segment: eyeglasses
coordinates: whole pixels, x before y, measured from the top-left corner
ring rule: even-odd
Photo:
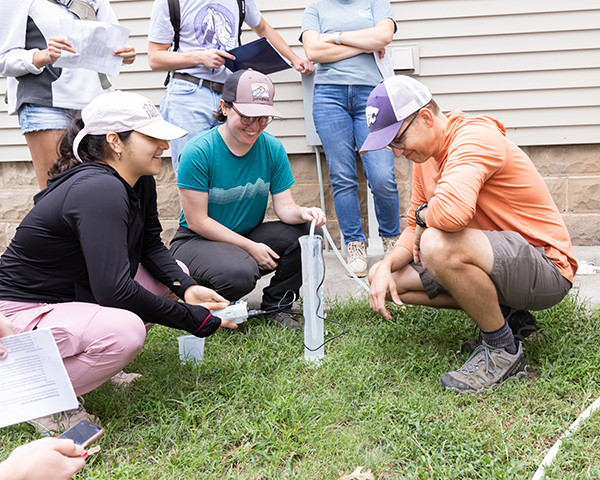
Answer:
[[[237,113],[240,118],[240,122],[245,126],[249,126],[253,124],[257,119],[260,127],[265,127],[271,123],[274,117],[270,116],[250,117],[242,114],[232,105],[233,110]]]
[[[410,121],[407,126],[400,135],[392,140],[388,146],[388,150],[393,148],[398,150],[402,150],[406,149],[406,145],[401,141],[402,138],[410,127],[411,125],[418,116],[420,110],[416,112],[414,116]]]

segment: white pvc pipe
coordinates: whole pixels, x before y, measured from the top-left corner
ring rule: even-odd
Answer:
[[[575,432],[579,427],[581,422],[591,415],[594,411],[600,407],[600,397],[595,402],[586,409],[573,423],[554,445],[543,460],[533,477],[532,480],[542,480],[545,476],[545,468],[549,466],[555,458],[563,440]]]

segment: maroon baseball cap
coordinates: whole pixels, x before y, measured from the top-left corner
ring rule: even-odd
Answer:
[[[232,103],[241,114],[251,117],[267,116],[282,117],[282,116],[273,105],[274,89],[273,83],[266,75],[254,70],[249,69],[247,70],[239,70],[230,75],[224,84],[222,98],[224,101]]]

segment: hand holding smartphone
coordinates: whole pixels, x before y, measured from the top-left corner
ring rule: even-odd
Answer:
[[[57,437],[63,439],[72,439],[76,444],[81,445],[86,448],[104,435],[104,429],[100,426],[85,420],[82,420]]]

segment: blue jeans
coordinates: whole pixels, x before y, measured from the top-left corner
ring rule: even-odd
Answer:
[[[369,86],[351,85],[324,85],[316,84],[313,99],[313,117],[316,129],[321,140],[329,167],[335,209],[340,227],[346,244],[353,241],[366,241],[361,224],[360,205],[357,192],[358,186],[356,154],[355,149],[361,147],[369,132],[365,114],[367,99],[373,88]],[[385,150],[367,152],[361,156],[364,174],[374,198],[375,211],[379,225],[379,237],[393,237],[400,234],[399,215],[399,198],[394,170],[395,160],[392,152]]]
[[[164,119],[188,131],[188,136],[170,141],[173,167],[176,176],[179,162],[179,156],[187,142],[197,135],[221,123],[214,119],[211,114],[219,108],[221,95],[208,89],[180,79],[171,79],[160,103],[160,110]]]

